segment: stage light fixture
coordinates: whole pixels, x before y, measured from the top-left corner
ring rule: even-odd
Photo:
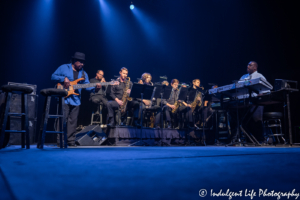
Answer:
[[[134,8],[133,2],[131,2],[130,9],[133,10]]]

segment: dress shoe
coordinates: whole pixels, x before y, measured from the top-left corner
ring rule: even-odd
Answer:
[[[200,129],[195,123],[194,128],[195,126],[195,130],[200,130]]]
[[[114,127],[115,126],[114,122],[109,122],[111,123],[107,124],[107,127]]]
[[[74,143],[68,143],[68,147],[76,147],[78,146]]]
[[[136,127],[141,127],[141,126],[138,122],[138,120],[134,120],[133,126],[134,125]]]
[[[114,127],[115,126],[114,119],[113,118],[109,118],[108,121],[107,127]]]
[[[195,128],[192,123],[190,123],[187,125],[188,129],[192,130],[196,129]]]

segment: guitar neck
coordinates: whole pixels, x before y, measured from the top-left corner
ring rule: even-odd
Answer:
[[[85,88],[94,87],[98,84],[102,84],[100,85],[103,86],[112,85],[114,83],[110,82],[103,82],[99,83],[96,83],[82,84],[73,85],[73,88],[76,89],[81,89]]]

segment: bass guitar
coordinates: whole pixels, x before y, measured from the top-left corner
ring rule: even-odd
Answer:
[[[86,79],[83,78],[80,78],[74,81],[70,81],[70,86],[68,88],[64,88],[64,85],[60,83],[57,84],[57,89],[62,89],[68,92],[68,95],[64,97],[66,98],[69,97],[71,95],[80,95],[74,91],[80,89],[92,87],[94,87],[98,84],[101,84],[101,86],[112,85],[116,85],[120,82],[116,81],[106,82],[95,83],[83,84],[79,84],[77,83],[81,81]]]

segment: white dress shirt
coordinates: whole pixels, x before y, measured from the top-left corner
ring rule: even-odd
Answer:
[[[241,77],[239,81],[239,83],[245,81],[251,80],[252,79],[261,78],[268,83],[268,84],[271,88],[272,90],[273,88],[274,87],[270,84],[269,83],[266,79],[262,74],[257,72],[258,71],[256,71],[251,74],[246,74]],[[263,90],[259,91],[259,94],[269,93],[271,91],[269,90]],[[238,97],[239,99],[246,98],[250,97],[249,96],[248,94],[246,95],[247,94],[239,96]],[[252,93],[251,97],[257,96],[257,94],[256,93]]]

